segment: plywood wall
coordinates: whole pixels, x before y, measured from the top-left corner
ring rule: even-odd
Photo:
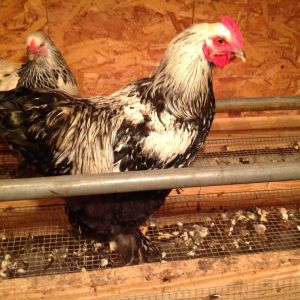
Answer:
[[[245,51],[247,55],[247,64],[238,62],[223,69],[215,69],[214,84],[217,98],[236,97],[252,97],[300,95],[300,21],[300,0],[224,0],[220,1],[198,0],[74,0],[67,1],[48,0],[0,0],[0,57],[15,61],[24,60],[26,34],[41,29],[49,33],[52,38],[62,51],[71,68],[78,78],[81,94],[86,95],[108,94],[134,80],[148,75],[158,63],[167,44],[175,35],[194,21],[199,22],[207,21],[212,22],[219,21],[225,13],[239,22],[245,41]]]

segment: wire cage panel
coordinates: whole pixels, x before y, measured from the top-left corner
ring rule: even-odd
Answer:
[[[300,299],[300,277],[281,280],[274,280],[264,281],[248,284],[238,284],[226,286],[221,286],[209,288],[202,288],[171,292],[166,292],[158,294],[137,296],[125,298],[117,298],[124,300],[197,300],[217,300],[221,299],[232,300],[293,300]]]
[[[300,190],[283,190],[278,191],[251,192],[245,193],[227,193],[226,199],[237,200],[246,202],[259,196],[264,198],[279,197],[284,194],[293,199],[292,205],[283,207],[256,207],[245,209],[227,209],[221,206],[214,206],[214,199],[218,199],[218,195],[201,195],[195,196],[193,210],[185,211],[186,206],[191,202],[191,197],[179,196],[172,201],[166,203],[165,211],[154,216],[147,225],[147,236],[161,248],[162,254],[161,261],[187,260],[196,258],[211,257],[216,258],[239,255],[245,255],[267,251],[274,251],[290,249],[300,249],[300,212],[298,204],[300,203]],[[121,266],[120,258],[117,252],[110,250],[109,246],[94,240],[86,240],[70,229],[62,205],[53,207],[27,208],[8,210],[3,210],[1,214],[0,247],[1,277],[5,279],[50,274],[55,274],[84,271]],[[206,208],[203,212],[199,207],[202,201],[210,202],[210,209]],[[168,209],[168,205],[173,205],[180,202],[174,215],[170,215],[173,209]],[[167,209],[170,214],[165,214]],[[152,260],[157,262],[157,257]]]
[[[193,165],[195,167],[212,166],[225,165],[259,163],[274,163],[292,161],[300,159],[300,137],[294,136],[296,137],[268,137],[240,138],[209,140],[205,143],[204,151],[199,154]]]

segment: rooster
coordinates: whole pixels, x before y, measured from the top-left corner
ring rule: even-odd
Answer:
[[[109,96],[103,97],[81,98],[54,91],[20,89],[0,93],[0,127],[3,135],[11,145],[22,153],[26,160],[36,165],[42,173],[50,175],[73,174],[97,174],[105,172],[118,172],[186,167],[191,163],[204,143],[212,123],[215,111],[215,101],[212,85],[212,67],[223,67],[231,62],[237,57],[246,60],[242,47],[242,37],[238,26],[232,19],[226,16],[219,23],[207,24],[196,24],[182,32],[171,41],[160,64],[150,77],[136,81]],[[107,241],[116,244],[125,264],[148,260],[154,254],[159,256],[159,249],[145,237],[139,228],[164,202],[169,190],[163,190],[69,198],[65,204],[70,223],[86,237],[96,238],[102,242]]]
[[[67,65],[61,53],[46,33],[39,31],[30,34],[27,38],[27,59],[24,64],[18,63],[14,63],[3,60],[0,60],[0,91],[4,91],[13,89],[17,87],[38,88],[45,88],[59,90],[75,95],[77,94],[77,84],[76,79]]]

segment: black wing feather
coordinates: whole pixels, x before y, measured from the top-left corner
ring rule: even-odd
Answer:
[[[60,93],[52,93],[32,90],[25,88],[20,88],[15,90],[0,92],[0,130],[5,139],[15,150],[20,151],[26,160],[36,166],[40,172],[47,174],[66,174],[71,166],[63,163],[54,167],[53,164],[53,144],[49,141],[55,141],[55,137],[63,126],[68,126],[69,121],[65,114],[62,114],[53,121],[50,127],[47,122],[50,113],[57,109],[58,114],[59,108],[58,102],[66,104],[71,101],[68,95]]]

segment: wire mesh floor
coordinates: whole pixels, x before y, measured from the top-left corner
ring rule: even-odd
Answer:
[[[229,210],[227,211],[223,208],[211,207],[211,212],[197,212],[197,208],[192,212],[180,214],[178,209],[177,215],[169,216],[160,215],[153,217],[148,225],[147,236],[161,247],[163,261],[170,261],[209,257],[221,257],[269,251],[293,249],[300,249],[300,208],[296,205],[300,203],[300,190],[286,190],[282,191],[274,191],[239,193],[227,193],[227,198],[238,199],[242,201],[250,198],[265,197],[269,194],[273,197],[279,197],[284,194],[293,197],[295,205],[291,207],[255,208],[236,211]],[[41,275],[85,271],[120,266],[120,260],[117,252],[111,252],[107,245],[94,241],[86,240],[75,234],[70,230],[62,206],[34,208],[27,208],[1,211],[0,217],[0,260],[1,266],[0,275],[3,279]],[[208,195],[199,195],[195,198],[200,203]],[[184,208],[191,200],[183,198],[181,203]],[[210,202],[214,203],[214,196],[210,195]],[[218,195],[214,195],[217,200]]]

